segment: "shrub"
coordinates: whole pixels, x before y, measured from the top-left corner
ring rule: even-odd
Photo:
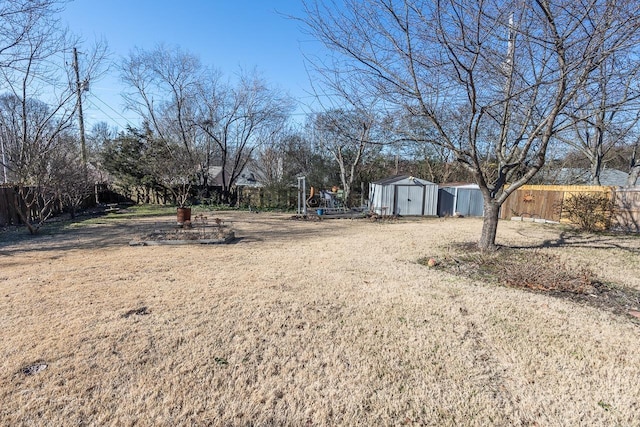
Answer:
[[[511,287],[524,288],[541,291],[554,291],[584,294],[592,292],[597,281],[593,272],[585,266],[570,266],[559,257],[555,255],[536,251],[531,253],[523,253],[515,252],[501,259],[496,274],[500,281]]]
[[[455,255],[450,255],[439,260],[433,268],[446,270],[456,274],[502,284],[511,287],[531,289],[536,291],[557,292],[576,294],[590,294],[599,283],[594,272],[585,266],[569,264],[557,255],[538,251],[526,251],[503,248],[499,251],[488,254],[461,248],[460,252]],[[429,256],[418,260],[420,264],[428,266]]]
[[[606,229],[610,226],[613,203],[608,194],[604,193],[579,193],[573,195],[562,203],[561,212],[567,218],[582,231],[596,231]]]

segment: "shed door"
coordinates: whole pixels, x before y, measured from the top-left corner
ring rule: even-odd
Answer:
[[[394,213],[398,215],[410,216],[411,215],[423,215],[424,195],[424,188],[421,186],[416,186],[398,185],[396,188],[396,192]]]
[[[455,192],[456,192],[455,188],[443,188],[438,190],[438,209],[437,214],[442,217],[445,216],[454,216]]]

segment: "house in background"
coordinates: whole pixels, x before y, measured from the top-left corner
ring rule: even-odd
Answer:
[[[370,211],[382,216],[391,215],[414,216],[437,216],[438,190],[438,185],[431,182],[410,176],[404,175],[390,177],[371,183],[369,189],[369,195]]]
[[[259,173],[250,169],[249,167],[246,167],[241,173],[234,184],[238,187],[245,187],[260,188],[265,186],[264,181]]]
[[[247,164],[235,181],[231,183],[231,187],[264,187],[264,180],[258,171]],[[222,187],[222,166],[211,166],[209,169],[209,185],[215,187]],[[227,180],[230,180],[230,173],[227,171]]]
[[[586,168],[560,168],[541,171],[536,180],[542,184],[555,185],[591,185],[592,175],[590,170]],[[600,184],[603,186],[625,186],[628,175],[628,173],[617,169],[605,168],[600,172]]]

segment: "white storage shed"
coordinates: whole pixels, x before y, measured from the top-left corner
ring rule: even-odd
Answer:
[[[431,182],[410,176],[402,175],[387,178],[371,183],[369,190],[369,197],[370,211],[380,215],[425,216],[437,216],[438,192],[438,185]]]

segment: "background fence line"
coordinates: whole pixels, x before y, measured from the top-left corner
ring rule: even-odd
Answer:
[[[14,206],[14,201],[15,193],[13,187],[0,187],[0,226],[4,226],[10,224],[19,224],[20,222],[19,218]]]
[[[632,232],[640,232],[640,186],[630,187],[596,186],[541,185],[526,185],[521,187],[509,196],[502,206],[501,219],[508,219],[515,217],[542,219],[570,224],[570,220],[563,209],[563,204],[570,198],[577,194],[606,195],[613,203],[612,220],[611,229]]]
[[[611,218],[611,229],[629,232],[640,232],[640,186],[619,188],[607,186],[572,186],[550,185],[526,185],[513,192],[501,207],[501,219],[509,219],[513,217],[535,218],[548,220],[564,223],[570,223],[569,219],[563,214],[562,205],[569,198],[576,194],[584,193],[593,194],[605,194],[612,200],[614,207]],[[289,189],[279,192],[271,192],[264,189],[250,189],[242,192],[240,196],[243,203],[255,207],[290,207],[291,201],[294,197],[294,190]],[[0,187],[0,226],[22,224],[15,205],[15,189],[11,186]],[[119,201],[117,195],[105,186],[98,190],[102,197],[101,202],[108,202]]]

